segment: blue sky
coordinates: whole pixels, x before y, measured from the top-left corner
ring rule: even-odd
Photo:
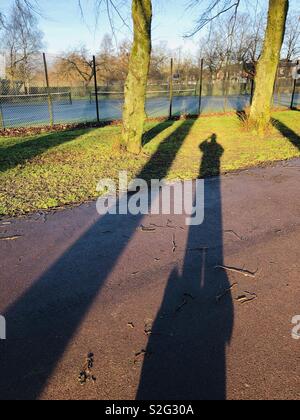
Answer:
[[[37,0],[45,17],[41,19],[40,26],[45,34],[45,50],[51,53],[55,53],[85,44],[93,53],[97,50],[105,33],[111,32],[110,26],[107,20],[105,13],[101,13],[96,32],[94,29],[95,25],[93,4],[93,0],[81,0],[85,7],[85,21],[82,19],[78,5],[78,0]],[[154,43],[161,41],[167,41],[170,48],[174,48],[182,46],[184,51],[190,50],[191,52],[196,53],[198,49],[198,42],[197,38],[190,40],[184,40],[183,35],[192,27],[197,15],[185,8],[189,0],[154,0],[154,12],[153,35]],[[127,29],[116,18],[116,27],[119,40],[130,35]],[[1,11],[7,12],[13,0],[0,0],[0,7]],[[129,10],[123,12],[130,22]],[[297,3],[300,0],[292,0],[292,5]],[[260,0],[261,4],[266,3],[266,0]],[[203,0],[203,8],[207,0]],[[125,1],[130,5],[130,0]]]
[[[46,51],[53,53],[66,50],[74,46],[85,44],[92,52],[96,51],[104,34],[112,32],[104,12],[100,17],[96,33],[94,29],[95,25],[93,4],[93,0],[82,0],[85,5],[85,18],[86,22],[82,20],[77,0],[38,0],[45,17],[40,22],[40,26],[45,34]],[[174,48],[180,46],[193,51],[197,51],[197,44],[196,40],[187,41],[183,39],[184,32],[190,28],[191,20],[190,12],[186,12],[186,0],[154,0],[154,11],[153,38],[155,43],[162,41],[168,41],[169,47]],[[119,40],[126,37],[130,36],[129,31],[116,18],[116,26]],[[1,11],[7,11],[13,0],[0,0],[0,5]],[[129,15],[124,11],[124,16],[129,19]]]

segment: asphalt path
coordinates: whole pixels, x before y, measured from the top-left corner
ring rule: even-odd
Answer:
[[[7,399],[252,399],[300,399],[300,340],[292,339],[292,319],[300,313],[300,284],[299,280],[300,256],[300,205],[299,186],[300,160],[294,160],[269,167],[254,169],[205,180],[205,221],[201,226],[187,227],[183,216],[98,216],[94,202],[77,207],[48,213],[39,213],[23,218],[0,221],[0,271],[1,275],[0,312],[6,319],[8,339],[0,341],[0,399]],[[97,380],[80,385],[77,378],[89,352],[94,354],[93,374]]]

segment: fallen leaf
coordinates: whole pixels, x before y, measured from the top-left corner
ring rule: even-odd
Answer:
[[[150,336],[152,333],[153,324],[153,320],[151,319],[149,319],[145,321],[144,331],[145,335]]]
[[[78,380],[81,385],[85,385],[87,382],[88,381],[96,382],[96,378],[93,374],[92,376],[92,371],[94,364],[94,355],[93,353],[89,353],[82,368],[78,377]]]

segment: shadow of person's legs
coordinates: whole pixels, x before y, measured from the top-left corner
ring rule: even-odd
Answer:
[[[103,286],[142,220],[143,216],[121,216],[106,215],[101,218],[85,233],[49,268],[41,267],[45,271],[18,300],[8,307],[3,314],[9,327],[9,335],[7,341],[0,343],[0,394],[2,399],[34,399],[39,396],[59,360],[63,354],[90,307]],[[137,177],[141,178],[151,173],[156,177],[165,178],[177,154],[195,121],[187,121],[179,124],[172,134],[161,142],[157,150]],[[98,233],[108,228],[113,231],[113,237],[111,241],[109,250],[105,249],[103,243],[103,235]],[[109,258],[104,259],[99,258],[99,254],[109,251]],[[126,226],[127,239],[125,239],[120,228]]]
[[[137,400],[222,400],[226,398],[226,348],[230,340],[233,326],[234,312],[232,298],[230,292],[224,294],[231,287],[224,271],[216,270],[214,266],[223,264],[223,234],[220,165],[223,149],[217,142],[217,138],[215,134],[200,145],[203,155],[199,174],[200,178],[211,172],[218,176],[205,182],[205,222],[200,226],[192,226],[190,229],[182,272],[175,268],[168,281],[162,303],[157,315],[148,344],[147,351],[148,357],[145,358],[137,394]],[[215,297],[223,293],[224,297],[218,304]]]

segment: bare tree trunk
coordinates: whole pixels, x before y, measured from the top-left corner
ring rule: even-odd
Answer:
[[[132,15],[134,27],[134,40],[131,53],[129,65],[129,70],[125,86],[125,102],[123,116],[123,128],[122,145],[129,151],[136,154],[140,153],[142,146],[142,138],[144,130],[144,125],[146,117],[145,107],[147,83],[149,71],[151,54],[151,37],[152,15],[152,0],[132,0]]]
[[[289,6],[289,0],[269,0],[269,7],[268,22],[262,55],[258,64],[256,77],[255,79],[256,87],[250,114],[250,120],[257,129],[262,133],[266,130],[271,118],[271,110],[274,88],[278,66],[280,61],[280,55],[285,33],[286,23]]]

